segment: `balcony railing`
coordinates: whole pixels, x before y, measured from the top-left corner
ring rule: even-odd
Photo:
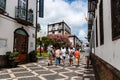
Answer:
[[[4,13],[5,12],[6,4],[6,0],[0,0],[0,13]]]
[[[88,12],[95,12],[95,10],[97,7],[98,0],[88,0]]]
[[[15,10],[15,17],[18,22],[25,25],[32,25],[33,23],[33,12],[32,12],[20,7],[16,7]]]
[[[27,21],[31,23],[33,23],[33,12],[28,11]]]

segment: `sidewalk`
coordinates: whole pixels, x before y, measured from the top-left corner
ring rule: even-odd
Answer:
[[[84,53],[81,53],[81,57],[79,67],[76,67],[75,64],[73,66],[69,66],[68,61],[68,59],[66,59],[65,66],[59,65],[61,66],[57,66],[53,65],[56,63],[54,62],[52,66],[47,66],[47,59],[43,58],[39,58],[38,62],[36,63],[31,63],[20,65],[16,68],[6,69],[4,69],[0,70],[0,80],[95,80],[94,77],[94,75],[92,65],[89,66],[91,67],[87,69],[85,64],[85,60]]]

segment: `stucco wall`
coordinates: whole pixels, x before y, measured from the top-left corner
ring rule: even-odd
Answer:
[[[14,31],[18,28],[22,28],[22,26],[24,30],[25,29],[29,36],[28,48],[28,52],[32,51],[30,50],[35,50],[35,27],[36,23],[35,25],[36,19],[36,0],[29,0],[28,5],[28,9],[33,9],[34,17],[34,25],[32,26],[26,26],[19,23],[15,20],[8,17],[4,16],[0,14],[0,39],[4,39],[7,40],[7,46],[5,47],[0,47],[0,55],[4,55],[5,53],[5,52],[9,51],[13,51],[14,36]],[[18,6],[18,0],[6,0],[6,10],[5,10],[10,17],[15,18],[15,7]]]
[[[95,54],[108,63],[111,64],[111,65],[119,70],[120,70],[120,66],[119,62],[120,58],[120,48],[119,50],[120,46],[120,39],[112,41],[112,29],[111,14],[111,0],[103,0],[103,19],[104,23],[103,21],[104,27],[104,44],[102,45],[100,45],[100,33],[99,28],[100,30],[99,21],[99,4],[98,2],[96,13],[96,17],[98,20],[97,19],[98,23],[97,21],[98,25],[97,25],[98,27],[98,47],[95,48]],[[95,26],[95,22],[94,20],[94,25],[93,25],[95,28],[96,24]],[[96,38],[96,33],[95,36]],[[99,1],[100,3],[100,0]]]

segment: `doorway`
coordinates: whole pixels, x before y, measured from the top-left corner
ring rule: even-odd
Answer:
[[[18,28],[20,29],[16,29],[14,33],[14,44],[13,51],[15,51],[19,53],[18,55],[18,59],[20,63],[26,63],[27,62],[28,50],[28,35],[26,31],[22,28]]]

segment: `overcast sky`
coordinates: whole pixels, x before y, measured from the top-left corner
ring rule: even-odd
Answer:
[[[45,32],[47,33],[47,25],[50,24],[63,21],[63,19],[70,28],[71,28],[72,34],[75,34],[79,39],[84,41],[86,42],[84,37],[88,36],[87,35],[87,20],[86,22],[85,18],[87,15],[87,0],[44,0],[44,18],[40,18],[38,19],[38,23],[40,23],[42,31],[42,33],[46,33]]]

